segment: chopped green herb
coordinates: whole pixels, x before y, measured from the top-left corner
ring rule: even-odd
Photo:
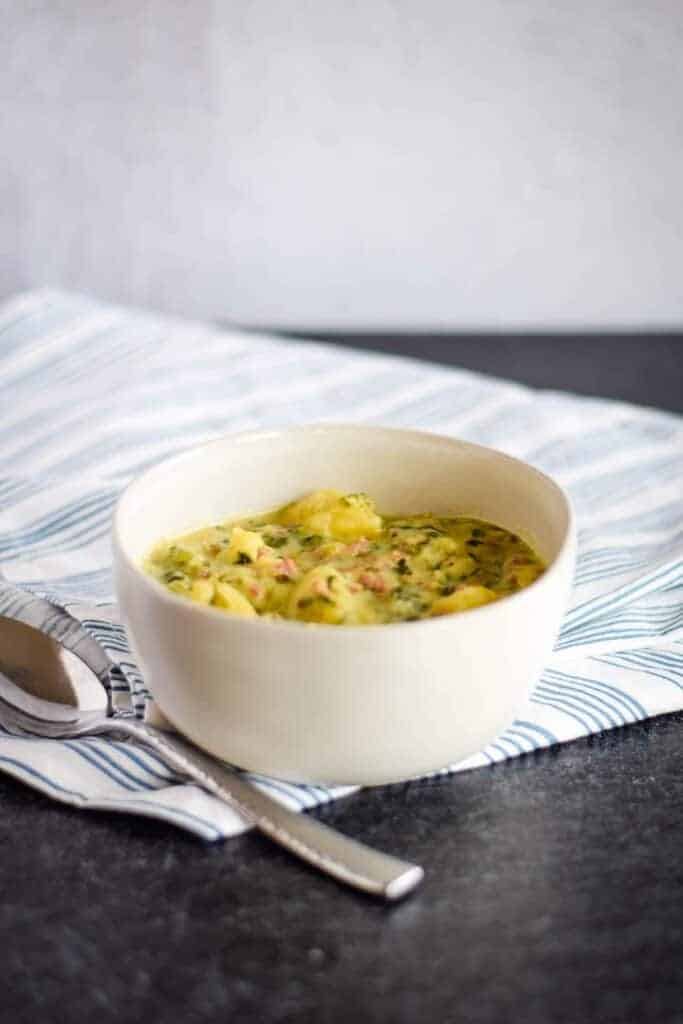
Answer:
[[[171,571],[164,574],[162,578],[164,582],[169,583],[177,581],[185,580],[186,578],[184,574],[180,572],[176,571]]]
[[[277,536],[268,535],[264,535],[263,539],[266,544],[270,547],[275,548],[279,548],[285,545],[288,539],[287,535]]]
[[[251,564],[253,560],[248,554],[244,552],[239,552],[236,562],[238,564]]]
[[[323,538],[318,535],[313,534],[302,537],[301,542],[304,547],[309,548],[314,546],[322,542]]]
[[[362,492],[359,492],[346,495],[341,498],[341,502],[344,506],[365,509],[370,509],[374,508],[374,504],[368,496],[368,495]]]

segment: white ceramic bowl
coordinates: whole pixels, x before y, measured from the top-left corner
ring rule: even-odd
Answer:
[[[527,464],[490,449],[432,434],[357,425],[321,425],[230,435],[172,457],[143,474],[128,487],[117,505],[114,526],[114,566],[120,609],[148,685],[161,710],[178,729],[211,753],[248,769],[295,781],[374,784],[403,780],[458,761],[486,746],[514,717],[553,646],[573,574],[576,534],[569,500],[557,484]],[[440,515],[471,514],[504,526],[529,540],[550,566],[532,586],[498,602],[458,614],[399,624],[348,627],[232,617],[174,595],[140,569],[140,562],[157,540],[227,518],[237,518],[276,507],[318,487],[371,493],[382,512],[403,515],[427,511]]]

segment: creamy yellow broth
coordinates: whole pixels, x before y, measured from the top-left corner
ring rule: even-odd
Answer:
[[[296,619],[304,622],[355,625],[409,621],[461,611],[494,601],[530,585],[544,570],[543,562],[523,540],[501,527],[470,517],[441,517],[425,514],[410,516],[380,516],[368,495],[322,490],[269,513],[234,522],[209,526],[157,545],[145,561],[144,569],[170,590],[189,599],[239,616]]]

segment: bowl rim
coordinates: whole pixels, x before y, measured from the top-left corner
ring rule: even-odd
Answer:
[[[183,449],[161,459],[133,478],[119,495],[113,514],[111,534],[115,562],[121,561],[152,597],[191,616],[209,617],[230,629],[241,628],[277,631],[300,637],[304,636],[366,637],[374,632],[371,627],[381,625],[379,637],[398,630],[435,630],[450,628],[474,615],[492,617],[513,603],[517,606],[543,589],[561,572],[563,564],[574,550],[576,535],[576,518],[571,500],[565,489],[550,476],[524,460],[491,447],[434,432],[380,425],[329,421],[230,432]],[[515,466],[522,467],[536,476],[557,493],[563,503],[566,516],[566,525],[561,544],[553,560],[542,575],[526,587],[497,601],[455,613],[416,620],[339,626],[334,624],[307,622],[285,618],[245,617],[229,615],[219,609],[193,602],[169,590],[145,571],[128,552],[121,538],[125,506],[135,491],[148,484],[151,479],[195,457],[198,452],[230,442],[239,445],[264,441],[287,434],[309,434],[313,432],[371,433],[414,438],[422,443],[449,444],[486,453]]]

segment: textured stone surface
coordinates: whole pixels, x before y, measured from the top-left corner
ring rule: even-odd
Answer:
[[[381,351],[464,367],[473,370],[519,381],[537,387],[576,391],[587,395],[613,398],[683,413],[683,333],[655,334],[646,331],[632,334],[555,334],[519,335],[506,332],[498,334],[414,334],[310,332],[306,336],[356,347]]]
[[[3,830],[0,929],[4,960],[1,1020],[69,1024],[84,1021],[210,1022],[220,1019],[264,1022],[436,1021],[621,1024],[681,1024],[683,1003],[683,869],[680,855],[683,814],[683,715],[673,715],[502,765],[440,780],[362,792],[319,813],[328,821],[362,839],[423,863],[428,874],[423,888],[404,904],[388,908],[336,886],[253,834],[212,847],[155,822],[66,809],[0,776]]]

